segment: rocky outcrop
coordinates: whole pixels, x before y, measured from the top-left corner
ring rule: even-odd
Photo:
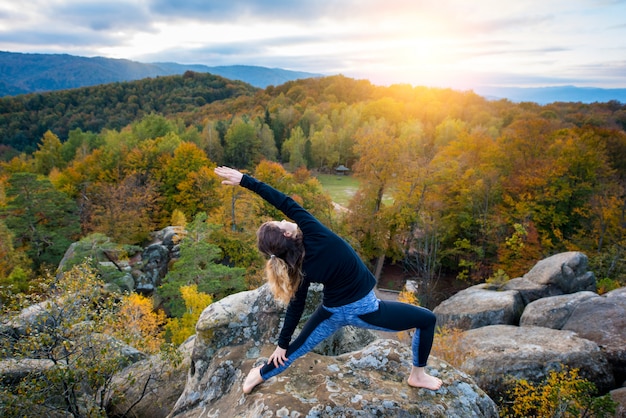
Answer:
[[[517,325],[526,305],[536,300],[547,297],[585,291],[595,291],[595,275],[588,270],[588,261],[587,256],[579,252],[566,252],[552,256],[540,261],[523,277],[511,280],[503,285],[485,284],[476,285],[461,291],[442,303],[434,309],[437,319],[438,326],[444,326],[466,330],[491,325]]]
[[[467,376],[432,356],[428,367],[430,372],[443,379],[445,385],[437,392],[409,387],[406,383],[411,362],[410,347],[395,340],[375,338],[368,330],[347,329],[345,334],[332,338],[325,343],[335,351],[332,356],[317,350],[301,358],[282,374],[265,382],[248,395],[242,394],[241,385],[250,368],[267,358],[275,346],[282,310],[274,301],[266,285],[256,290],[232,295],[209,306],[202,314],[196,326],[197,333],[192,355],[190,370],[185,388],[170,416],[178,418],[204,416],[217,417],[226,415],[234,417],[284,416],[308,416],[325,417],[348,416],[389,416],[498,417],[495,403]],[[315,300],[320,290],[314,290],[304,317],[316,306]],[[368,345],[360,347],[356,345],[369,341]]]
[[[106,402],[109,415],[114,416],[128,416],[152,418],[165,418],[173,408],[184,389],[190,364],[191,352],[196,336],[192,336],[178,348],[176,355],[180,356],[180,361],[160,355],[154,355],[131,365],[115,375],[112,379],[110,392]]]
[[[508,379],[524,379],[534,382],[540,382],[553,370],[559,370],[563,367],[580,369],[580,375],[595,384],[600,391],[606,392],[614,387],[613,375],[606,358],[596,343],[578,336],[572,331],[555,330],[541,327],[524,327],[496,325],[466,331],[463,335],[462,343],[470,352],[460,369],[473,376],[479,386],[496,400],[510,387]]]

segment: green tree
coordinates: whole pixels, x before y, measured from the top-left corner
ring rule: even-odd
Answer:
[[[35,169],[38,174],[47,175],[51,172],[53,168],[63,168],[65,164],[61,152],[62,145],[60,140],[57,135],[48,130],[42,138],[42,142],[39,146],[37,151],[33,152]]]
[[[284,160],[289,161],[289,167],[293,170],[303,167],[307,168],[307,162],[305,158],[305,147],[307,139],[305,136],[301,127],[298,126],[292,130],[289,138],[282,144],[282,152],[281,154]]]
[[[242,169],[252,168],[259,159],[260,153],[261,142],[257,135],[256,129],[252,123],[239,119],[238,118],[230,127],[226,133],[225,138],[225,146],[224,155],[226,164]]]
[[[36,268],[46,265],[56,266],[69,246],[78,236],[80,229],[77,205],[64,194],[56,190],[48,179],[39,177],[30,173],[16,173],[9,178],[6,193],[7,205],[0,209],[0,218],[4,218],[4,222],[14,236],[14,248],[25,252],[34,263]]]
[[[206,222],[207,218],[206,213],[198,213],[188,227],[188,233],[182,240],[180,244],[180,257],[172,266],[164,278],[163,282],[158,291],[165,299],[170,316],[180,318],[185,312],[184,300],[180,297],[180,286],[197,285],[200,292],[212,295],[215,301],[231,294],[245,290],[244,269],[231,267],[218,263],[222,257],[221,250],[215,245],[209,242],[210,234],[213,227]]]

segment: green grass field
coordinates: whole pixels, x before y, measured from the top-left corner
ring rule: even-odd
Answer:
[[[330,195],[333,201],[343,206],[346,206],[357,191],[360,185],[359,180],[351,176],[344,176],[329,174],[318,174],[316,176],[322,185],[323,189]],[[393,201],[392,197],[384,193],[383,198],[383,204],[387,205],[391,205]]]
[[[359,188],[359,180],[351,176],[341,176],[333,174],[320,174],[316,176],[322,185],[324,189],[331,197],[333,201],[343,206],[347,205],[349,201]]]

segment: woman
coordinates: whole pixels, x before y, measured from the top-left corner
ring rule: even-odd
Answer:
[[[275,297],[288,305],[276,348],[269,358],[266,364],[252,369],[244,381],[243,392],[247,394],[264,381],[282,372],[295,360],[310,351],[319,343],[342,327],[348,325],[383,331],[402,331],[415,328],[412,344],[413,364],[408,380],[410,386],[438,390],[442,384],[441,380],[426,373],[425,368],[433,341],[436,317],[432,312],[426,309],[408,304],[377,300],[373,289],[377,281],[350,245],[331,231],[292,199],[268,185],[229,167],[219,167],[214,170],[225,185],[240,185],[256,193],[296,223],[283,220],[263,223],[257,232],[257,248],[268,257],[265,269],[267,281]],[[290,340],[304,310],[308,289],[311,282],[324,284],[322,303],[307,322],[296,339]]]

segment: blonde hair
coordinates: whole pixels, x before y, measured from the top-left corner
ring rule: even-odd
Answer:
[[[295,294],[301,282],[301,272],[292,278],[289,274],[289,267],[285,261],[280,258],[272,255],[266,262],[265,273],[271,292],[278,301],[284,304],[288,304]]]
[[[259,251],[270,257],[266,262],[265,271],[266,279],[275,298],[284,304],[288,304],[297,291],[302,281],[302,264],[304,256],[304,249],[301,232],[294,237],[289,237],[285,236],[282,230],[270,222],[266,222],[257,230],[257,246]]]

